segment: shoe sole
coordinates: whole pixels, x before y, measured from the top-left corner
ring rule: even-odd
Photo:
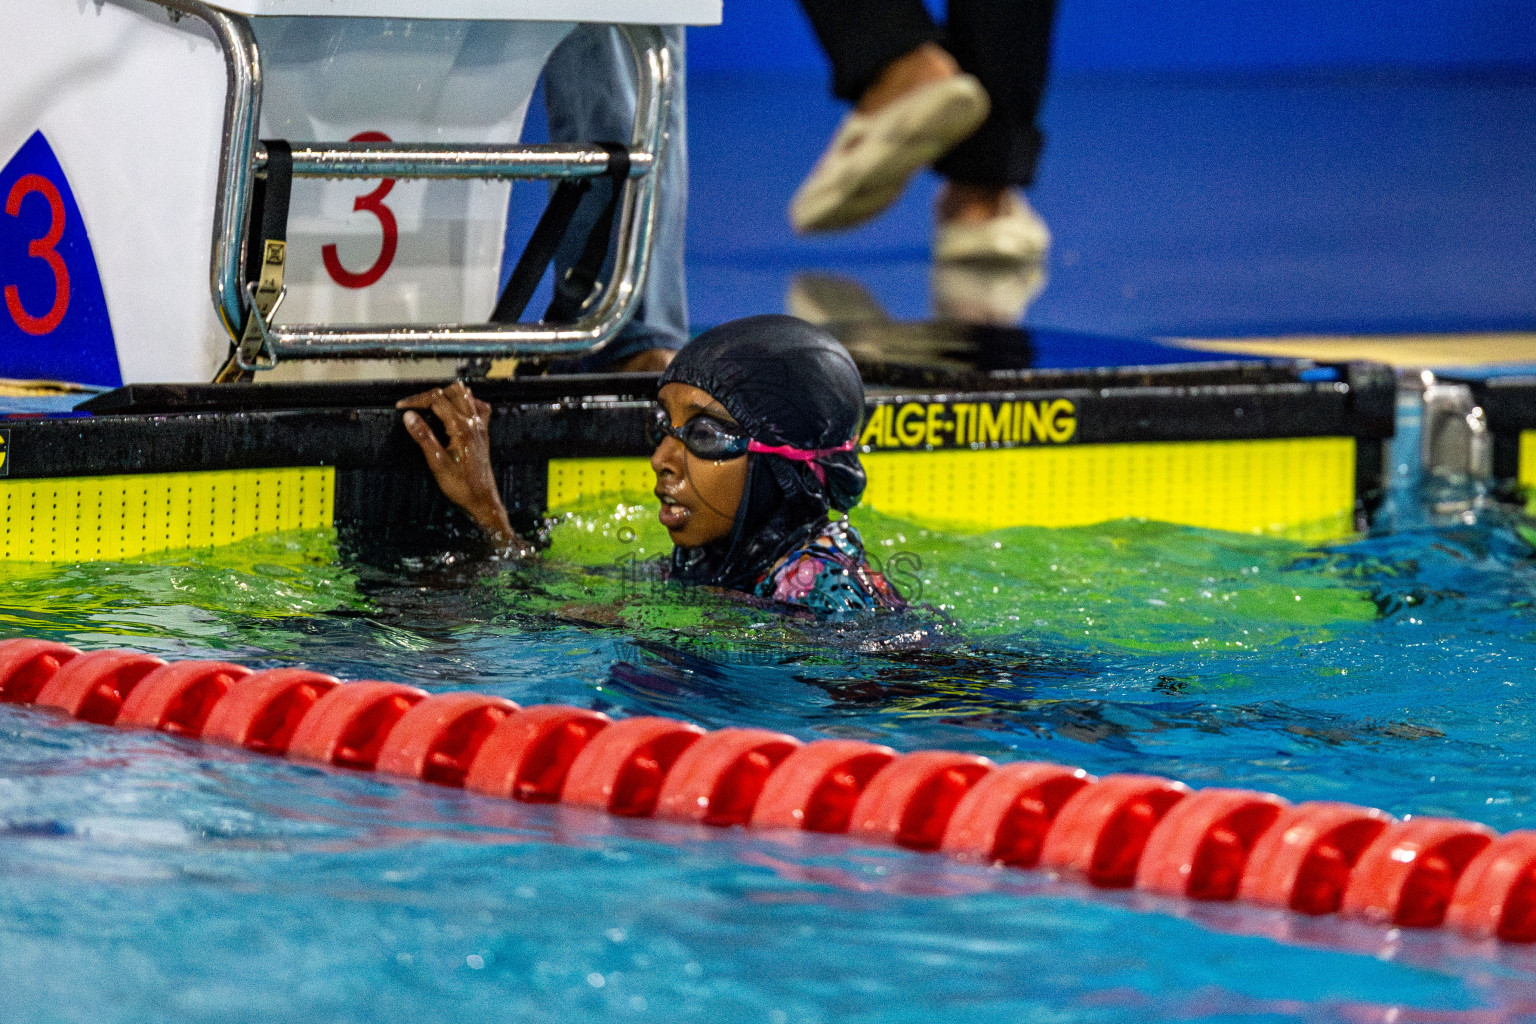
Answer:
[[[790,206],[790,221],[796,232],[805,233],[843,229],[863,223],[891,205],[900,196],[911,176],[973,134],[990,113],[985,91],[968,76],[957,79],[944,95],[936,96],[908,111],[877,137],[869,139],[861,146],[878,147],[877,155],[865,158],[863,167],[839,176],[839,180],[817,187],[815,171],[797,193]]]
[[[1050,241],[1049,237],[1042,239],[1032,239],[1014,244],[1000,245],[995,242],[980,242],[972,244],[956,244],[936,245],[933,258],[938,264],[1021,265],[1041,262],[1049,251]]]

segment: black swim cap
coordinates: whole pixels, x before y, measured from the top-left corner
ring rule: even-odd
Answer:
[[[865,486],[865,473],[851,444],[864,416],[864,386],[853,360],[837,340],[823,330],[792,316],[764,315],[732,321],[701,334],[681,350],[659,380],[658,387],[675,382],[699,388],[718,400],[754,441],[766,446],[818,451],[816,466],[776,455],[752,454],[748,479],[730,537],[703,548],[674,550],[674,574],[692,581],[746,590],[782,555],[826,525],[829,508],[845,511],[857,504]]]
[[[864,413],[864,390],[860,374],[845,348],[827,332],[798,318],[784,315],[762,315],[732,321],[701,334],[682,349],[660,378],[658,387],[675,382],[694,386],[711,394],[760,444],[826,452],[853,442]],[[816,460],[825,469],[827,504],[844,511],[857,503],[866,482],[857,455],[851,451],[823,455]],[[820,475],[813,472],[812,490],[820,487]]]

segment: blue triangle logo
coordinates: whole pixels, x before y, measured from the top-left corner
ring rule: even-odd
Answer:
[[[122,382],[106,301],[85,225],[63,170],[42,132],[35,132],[0,172],[0,377],[58,379],[100,386],[119,386]]]

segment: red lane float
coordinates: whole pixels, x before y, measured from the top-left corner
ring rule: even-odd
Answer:
[[[413,707],[428,697],[426,691],[402,684],[373,681],[360,681],[336,687],[324,694],[304,716],[293,733],[288,752],[290,758],[361,770],[374,770],[385,741],[396,723]]]
[[[202,732],[202,739],[279,756],[286,754],[292,737],[302,719],[323,695],[339,685],[339,680],[324,674],[301,669],[274,669],[254,673],[235,682],[210,713]]]
[[[138,683],[152,671],[167,664],[160,659],[143,653],[124,650],[103,650],[80,655],[66,662],[39,691],[35,699],[36,704],[55,707],[80,720],[98,724],[113,724],[127,698]]]
[[[574,759],[593,737],[613,721],[608,716],[598,712],[558,705],[539,705],[526,708],[500,722],[481,746],[465,780],[465,788],[481,793],[532,802],[553,802],[558,801]]]
[[[1040,865],[1081,877],[1100,887],[1123,888],[1133,885],[1142,852],[1155,826],[1168,810],[1192,791],[1187,786],[1166,778],[1135,774],[1114,774],[1076,792],[1060,809],[1041,849]]]
[[[1021,762],[996,767],[964,794],[950,818],[940,849],[963,860],[1033,868],[1038,862],[1045,836],[1065,802],[1096,779],[1081,769],[1040,762]]]
[[[1497,938],[1505,941],[1527,943],[1536,941],[1536,831],[1521,830],[1501,836],[1486,847],[1466,868],[1458,882],[1446,914],[1446,925],[1470,937],[1480,939]]]
[[[821,739],[796,749],[767,778],[759,795],[750,820],[752,827],[794,829],[830,833],[842,833],[848,830],[855,805],[872,778],[898,755],[891,748],[853,740]]]
[[[933,850],[938,848],[951,815],[965,793],[994,767],[991,761],[980,756],[944,751],[921,751],[898,757],[873,776],[853,809],[849,832],[891,842],[914,849]]]
[[[1441,924],[1459,878],[1470,863],[1497,835],[1484,825],[1452,819],[1426,817],[1401,821],[1387,827],[1361,854],[1352,871],[1341,903],[1341,913],[1376,923],[1415,927],[1436,927]]]
[[[0,642],[0,702],[32,704],[45,684],[50,680],[63,664],[78,656],[80,651],[61,643],[29,639],[15,639]]]
[[[791,736],[760,729],[728,728],[705,734],[683,751],[666,775],[657,799],[656,815],[719,826],[744,825],[749,820],[767,777],[802,743]]]
[[[653,813],[665,777],[681,754],[704,734],[704,730],[696,725],[668,718],[646,716],[619,721],[601,731],[587,743],[572,763],[562,794],[563,802],[597,807],[619,816],[644,817]]]
[[[1333,914],[1339,909],[1349,876],[1361,854],[1394,819],[1381,811],[1338,802],[1308,802],[1285,809],[1254,845],[1237,895],[1244,901],[1311,915]]]
[[[152,729],[195,739],[200,736],[214,707],[236,681],[254,674],[245,667],[218,661],[186,661],[167,664],[153,670],[141,679],[124,701],[113,723],[120,727]]]
[[[461,787],[478,750],[498,724],[518,711],[520,706],[506,699],[470,692],[452,692],[429,697],[408,710],[389,731],[378,755],[376,769],[382,773],[418,779],[452,787]]]
[[[217,660],[165,663],[141,652],[110,650],[83,654],[61,643],[20,639],[0,642],[0,702],[39,704],[81,720],[168,732],[345,768],[377,771],[524,801],[581,803],[624,816],[659,815],[714,824],[846,833],[988,864],[1043,867],[1093,883],[1205,900],[1237,900],[1314,915],[1337,912],[1396,928],[1447,926],[1473,939],[1536,943],[1536,831],[1497,835],[1476,823],[1434,817],[1396,821],[1381,811],[1331,801],[1290,805],[1273,794],[1216,788],[1196,792],[1168,778],[1120,773],[1096,780],[1081,769],[1042,763],[995,764],[975,755],[929,750],[898,756],[887,747],[850,740],[801,741],[757,728],[707,732],[692,723],[644,716],[616,722],[595,711],[552,705],[520,709],[510,701],[469,691],[432,696],[405,684],[368,681],[344,684],[328,675],[300,669],[251,670]]]
[[[1253,846],[1289,803],[1272,794],[1239,789],[1210,788],[1194,793],[1171,806],[1150,833],[1137,868],[1136,887],[1144,891],[1205,901],[1229,901],[1235,898]]]

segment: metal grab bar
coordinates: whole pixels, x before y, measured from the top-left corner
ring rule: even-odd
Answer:
[[[278,359],[361,358],[455,358],[570,355],[594,351],[613,339],[632,315],[648,269],[658,175],[649,173],[663,154],[675,75],[661,30],[650,25],[617,25],[630,50],[636,73],[635,118],[630,146],[632,175],[624,187],[611,280],[576,324],[463,325],[271,325],[267,332],[269,353]],[[266,158],[257,138],[262,96],[261,56],[248,19],[197,0],[155,0],[175,16],[187,13],[210,26],[227,63],[224,132],[213,227],[210,288],[217,313],[231,339],[238,341],[244,319],[245,242],[258,154]],[[426,177],[467,178],[601,176],[607,168],[607,151],[579,146],[510,147],[470,144],[457,148],[423,144],[386,145],[337,143],[295,147],[295,173],[310,177]],[[308,153],[308,173],[300,170],[300,152]],[[572,158],[560,169],[559,152]],[[405,153],[421,158],[414,166]]]
[[[611,336],[613,313],[590,314],[572,325],[387,324],[363,326],[295,325],[271,327],[271,351],[281,359],[313,359],[336,358],[361,359],[457,358],[500,357],[512,354],[564,355],[586,353]]]
[[[278,359],[482,358],[486,357],[575,355],[594,351],[613,339],[632,315],[648,268],[658,175],[649,173],[626,182],[616,237],[612,278],[583,316],[573,324],[307,325],[279,325],[271,328],[270,353]],[[652,26],[618,26],[630,48],[637,72],[636,109],[630,152],[658,159],[666,144],[666,125],[674,79],[671,58],[660,30]]]
[[[552,178],[598,177],[608,173],[610,153],[598,147],[562,144],[525,145],[381,143],[293,143],[293,176],[311,178],[431,178],[435,179]],[[649,173],[655,163],[651,152],[630,152],[629,178],[637,178]],[[258,175],[264,175],[267,158],[265,145],[257,145],[252,163]]]
[[[209,25],[221,49],[226,64],[226,92],[218,184],[212,228],[211,293],[218,317],[232,339],[238,339],[244,315],[243,265],[253,178],[250,155],[256,143],[263,82],[259,48],[248,20],[195,0],[158,0],[175,19],[188,14]]]

